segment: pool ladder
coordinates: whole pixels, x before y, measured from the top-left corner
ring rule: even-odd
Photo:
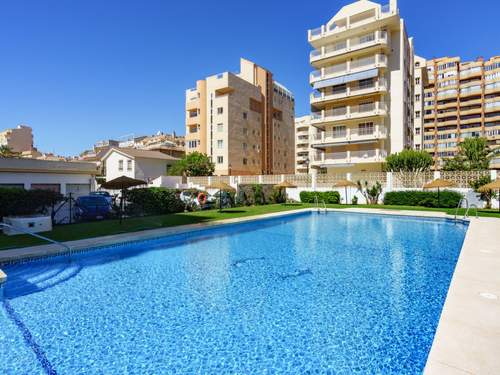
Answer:
[[[323,199],[320,203],[317,196],[315,196],[315,206],[318,212],[321,212],[322,209],[324,213],[327,213],[327,209],[325,201]],[[323,207],[320,207],[320,204],[321,202]]]
[[[68,246],[60,242],[51,239],[44,236],[21,229],[5,223],[0,223],[0,227],[9,228],[15,231],[32,236],[36,238],[41,239],[46,241],[60,246],[67,250],[69,257],[71,258],[72,253],[72,249]]]
[[[475,204],[471,204],[470,206],[467,198],[461,198],[455,210],[454,221],[457,222],[458,212],[458,210],[462,207],[462,203],[465,202],[466,206],[466,210],[464,214],[463,219],[465,219],[470,216],[469,215],[470,210],[473,208],[475,209],[475,217],[478,218],[478,206]]]

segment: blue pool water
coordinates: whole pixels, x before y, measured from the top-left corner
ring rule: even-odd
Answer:
[[[91,251],[76,255],[71,263],[64,257],[2,266],[9,277],[0,311],[0,374],[195,374],[323,373],[330,374],[415,374],[423,371],[467,226],[442,220],[344,213],[306,213],[287,217],[210,229],[191,234]]]

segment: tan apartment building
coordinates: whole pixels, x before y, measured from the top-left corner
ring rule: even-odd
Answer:
[[[310,63],[315,69],[310,75],[310,83],[314,91],[310,96],[311,112],[311,124],[321,130],[311,142],[316,151],[311,165],[323,173],[335,173],[363,171],[380,171],[386,155],[411,147],[413,135],[413,50],[412,39],[408,37],[395,0],[384,6],[367,0],[360,0],[342,8],[333,18],[324,25],[308,32],[308,40],[313,49],[310,54]]]
[[[486,137],[491,148],[500,148],[500,55],[486,61],[480,58],[472,62],[461,62],[460,57],[446,57],[434,59],[427,62],[428,83],[424,91],[424,127],[423,149],[432,154],[437,161],[443,158],[452,157],[457,153],[459,143],[470,137]]]
[[[271,72],[245,59],[240,59],[240,73],[225,72],[197,81],[196,87],[186,91],[186,153],[197,151],[207,154],[215,164],[215,175],[237,175],[293,173],[295,168],[294,145],[294,99],[292,93],[282,85],[275,81]]]
[[[426,64],[426,59],[422,57],[415,55],[414,60],[414,95],[413,99],[414,103],[414,110],[412,148],[416,150],[423,150],[423,132],[424,104],[424,90],[428,83],[427,69]]]
[[[22,125],[18,125],[16,128],[8,129],[0,132],[0,146],[7,146],[14,152],[22,153],[23,152],[29,152],[33,150],[33,139],[32,128],[28,126]]]
[[[316,135],[320,133],[319,129],[311,125],[311,116],[309,115],[295,118],[295,173],[300,174],[309,173],[311,170],[310,166],[315,150],[312,146],[312,141]]]

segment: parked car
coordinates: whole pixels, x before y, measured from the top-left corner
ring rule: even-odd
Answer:
[[[77,219],[84,220],[97,220],[104,219],[108,217],[112,214],[112,207],[107,198],[103,196],[97,195],[90,195],[88,196],[84,196],[77,198],[75,205],[75,214]]]
[[[95,191],[88,194],[91,196],[100,196],[105,197],[109,204],[111,205],[113,201],[113,197],[109,192],[105,191]]]

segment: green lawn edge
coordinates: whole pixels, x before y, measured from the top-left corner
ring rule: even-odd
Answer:
[[[152,216],[125,219],[121,225],[118,220],[109,220],[56,226],[51,232],[43,233],[44,236],[57,241],[69,241],[118,234],[135,232],[145,230],[200,223],[226,219],[253,216],[271,213],[283,212],[305,208],[313,207],[312,204],[274,204],[261,206],[239,207],[226,209],[222,212],[212,210]],[[47,243],[42,240],[26,235],[8,236],[0,234],[0,251],[9,249],[39,245]],[[348,205],[328,204],[328,208],[371,208],[395,210],[429,211],[444,212],[450,215],[454,215],[455,209],[432,208],[408,206],[362,205]],[[500,218],[500,212],[492,210],[479,210],[479,216]],[[465,209],[460,209],[457,214],[464,215]],[[472,209],[471,216],[476,215]]]

